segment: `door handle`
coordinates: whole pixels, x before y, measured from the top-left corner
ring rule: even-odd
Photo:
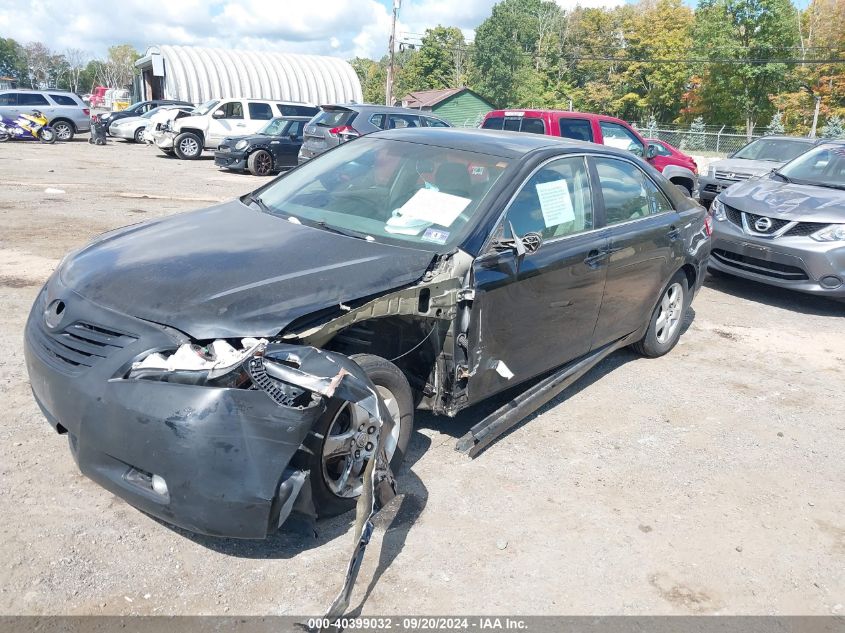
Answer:
[[[595,269],[600,267],[602,262],[608,255],[606,250],[593,249],[588,252],[587,256],[584,260],[584,263],[589,267]]]
[[[672,241],[674,241],[680,238],[681,234],[680,230],[673,225],[667,233],[667,237]]]

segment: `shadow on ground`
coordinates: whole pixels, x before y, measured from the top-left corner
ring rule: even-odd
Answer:
[[[845,316],[845,302],[841,302],[821,296],[806,294],[721,273],[717,275],[709,273],[704,282],[706,286],[712,289],[738,298],[756,302],[773,307],[814,316]]]

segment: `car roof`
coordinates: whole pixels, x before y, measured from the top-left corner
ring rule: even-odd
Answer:
[[[337,104],[327,104],[319,106],[324,109],[346,109],[361,112],[391,112],[427,116],[437,118],[432,112],[394,106],[390,106],[374,104],[341,103]]]
[[[519,158],[536,150],[554,148],[575,152],[589,150],[598,153],[631,157],[629,152],[598,144],[531,133],[468,128],[399,128],[391,130],[379,131],[367,136],[418,143],[459,150],[482,153],[509,158]]]
[[[272,120],[298,121],[310,121],[313,117],[305,115],[306,116],[296,115],[282,115],[284,116],[273,117]]]
[[[76,96],[76,93],[68,90],[60,89],[42,89],[20,88],[9,88],[0,90],[0,92],[6,93],[7,92],[15,92],[36,93],[59,94],[64,94]]]
[[[608,115],[586,112],[564,110],[544,109],[522,108],[512,108],[510,109],[502,109],[492,110],[486,114],[485,118],[493,116],[516,116],[541,117],[545,115],[551,115],[558,116],[562,118],[594,118],[600,120],[626,123],[622,119]]]
[[[803,142],[809,144],[814,144],[818,142],[818,139],[815,139],[807,137],[802,137],[786,135],[765,135],[759,138],[754,140],[781,140],[798,141]]]

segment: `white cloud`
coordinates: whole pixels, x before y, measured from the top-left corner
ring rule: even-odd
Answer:
[[[11,37],[21,42],[41,41],[53,50],[79,48],[103,57],[110,45],[129,42],[142,52],[152,44],[206,45],[247,49],[335,55],[348,58],[356,55],[377,58],[386,53],[391,19],[391,0],[314,0],[310,2],[269,3],[263,0],[122,0],[116,4],[86,0],[2,0],[0,7],[0,37]],[[495,0],[403,0],[396,32],[422,34],[426,29],[440,24],[460,27],[470,39],[475,27],[488,17]],[[578,0],[582,6],[611,6],[622,4],[625,0]],[[575,0],[556,0],[564,8],[575,7]]]

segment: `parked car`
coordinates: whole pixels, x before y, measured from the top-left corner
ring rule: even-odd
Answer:
[[[157,145],[159,140],[169,133],[164,130],[169,129],[175,119],[193,115],[199,109],[195,107],[181,106],[162,106],[151,116],[142,136],[144,143]]]
[[[167,154],[174,154],[181,159],[195,159],[201,156],[203,149],[216,149],[225,137],[254,134],[266,126],[271,119],[282,116],[314,116],[318,111],[317,106],[260,99],[224,99],[210,101],[197,108],[193,115],[174,120],[157,139],[156,145]]]
[[[318,115],[306,126],[298,160],[302,163],[346,141],[381,130],[422,127],[451,127],[448,123],[438,118],[419,111],[405,108],[365,104],[357,105],[322,105]]]
[[[676,180],[675,184],[683,189],[686,195],[693,196],[695,192],[682,183],[684,179],[696,181],[698,177],[698,167],[696,162],[693,158],[667,142],[659,139],[645,139],[649,146],[654,146],[653,157],[650,161],[653,166],[671,181]]]
[[[311,117],[279,117],[272,120],[255,135],[230,137],[225,137],[215,152],[215,164],[222,168],[239,171],[248,170],[252,175],[267,176],[286,167],[297,166],[298,153],[303,141],[303,129]]]
[[[99,120],[104,123],[111,134],[110,129],[111,125],[117,121],[125,118],[138,117],[146,113],[151,110],[164,105],[177,105],[193,107],[193,104],[183,101],[158,99],[160,100],[150,100],[138,102],[121,111],[112,111],[103,113],[98,116]]]
[[[263,538],[283,523],[292,509],[327,517],[350,509],[363,488],[362,473],[401,463],[413,430],[415,406],[446,416],[558,367],[571,381],[613,351],[629,345],[649,358],[664,355],[677,343],[688,306],[701,285],[710,246],[708,213],[651,167],[628,152],[541,136],[451,129],[393,129],[348,142],[232,202],[110,231],[64,259],[36,298],[26,326],[25,355],[32,391],[50,425],[68,437],[80,471],[145,512],[187,529],[212,535]]]
[[[706,174],[700,176],[700,200],[705,203],[709,203],[722,191],[739,182],[745,181],[753,176],[761,175],[783,165],[812,148],[819,140],[801,137],[779,136],[769,136],[754,140],[727,158],[710,163]]]
[[[711,270],[802,292],[845,299],[845,143],[828,142],[815,147],[782,167],[760,177],[753,177],[720,193],[711,206],[714,219],[713,250],[709,266]]]
[[[140,143],[144,143],[144,135],[154,116],[163,112],[168,112],[172,110],[186,112],[192,111],[194,106],[186,105],[163,105],[148,110],[139,116],[125,117],[111,122],[108,129],[109,135]]]
[[[15,89],[0,91],[0,115],[14,120],[20,114],[30,114],[34,109],[44,114],[49,121],[48,125],[54,130],[58,140],[65,141],[72,140],[75,134],[90,131],[90,110],[84,103],[78,95],[67,91],[55,90],[33,90]]]
[[[672,156],[663,156],[660,161],[654,162],[659,150],[655,145],[652,149],[639,133],[623,120],[605,115],[569,111],[547,110],[494,110],[487,113],[481,125],[482,129],[504,130],[543,134],[603,144],[629,151],[651,163],[660,171],[672,164],[670,173],[664,175],[687,195],[692,197],[697,191],[697,171],[690,168],[689,160]]]

